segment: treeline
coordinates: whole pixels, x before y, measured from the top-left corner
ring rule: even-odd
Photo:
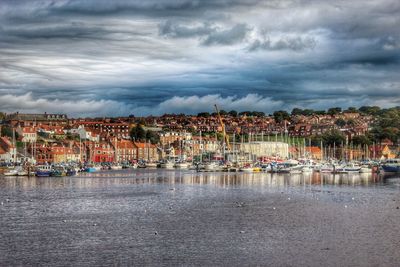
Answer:
[[[219,112],[221,116],[228,116],[228,115],[232,117],[245,116],[262,117],[266,116],[264,112],[254,111],[247,111],[239,112],[235,110],[232,110],[228,112],[224,110],[220,110]],[[207,112],[201,112],[197,114],[197,117],[203,117],[205,118],[217,116],[217,113],[215,112],[211,113]]]

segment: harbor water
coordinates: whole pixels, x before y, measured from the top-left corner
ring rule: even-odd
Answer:
[[[72,177],[0,177],[0,266],[215,266],[400,266],[400,175],[356,174],[322,174],[216,173],[199,173],[191,171],[137,169],[80,174]]]

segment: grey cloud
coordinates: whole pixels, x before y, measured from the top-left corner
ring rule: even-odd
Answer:
[[[159,33],[164,36],[176,38],[180,38],[197,37],[211,34],[212,33],[217,31],[217,28],[208,23],[205,23],[199,26],[195,26],[189,27],[174,23],[169,20],[164,23],[160,25],[159,26]]]
[[[230,28],[225,28],[209,23],[204,23],[199,26],[184,26],[178,23],[174,23],[169,20],[159,26],[159,31],[160,35],[173,38],[186,38],[195,37],[200,38],[202,44],[207,46],[214,45],[229,45],[237,43],[243,41],[248,33],[252,29],[245,24],[237,24]]]
[[[236,25],[230,29],[213,32],[210,33],[207,37],[202,43],[205,45],[229,45],[237,43],[243,41],[248,33],[251,29],[245,24],[238,24]]]
[[[317,43],[317,42],[314,38],[310,37],[287,37],[285,38],[280,39],[277,41],[273,42],[269,39],[262,41],[258,40],[258,39],[253,42],[249,47],[248,50],[250,51],[263,50],[286,50],[301,51],[307,49],[314,49]]]

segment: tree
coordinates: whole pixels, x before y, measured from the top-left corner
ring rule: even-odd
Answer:
[[[149,140],[151,144],[158,144],[160,140],[159,136],[156,132],[149,130],[146,133],[146,140]]]
[[[303,114],[303,110],[299,108],[293,108],[291,112],[292,117],[293,116],[298,115],[302,115]]]
[[[210,113],[208,112],[201,112],[197,114],[197,117],[202,117],[206,118],[210,117]]]
[[[339,107],[335,107],[333,108],[329,108],[327,114],[331,115],[335,115],[341,113],[342,109]]]
[[[357,108],[353,107],[348,107],[348,109],[343,112],[352,113],[358,112]]]
[[[254,116],[260,117],[264,117],[265,116],[265,112],[255,111],[253,112]]]
[[[352,126],[351,127],[356,125],[356,123],[354,119],[350,119],[349,120],[348,119],[346,123],[348,126]]]
[[[326,111],[324,110],[318,110],[320,111],[315,111],[315,114],[320,115],[325,115],[326,113]]]
[[[344,127],[346,125],[346,121],[344,119],[340,118],[336,120],[335,123],[336,125],[340,127]]]
[[[240,116],[250,116],[251,112],[249,111],[242,111],[244,112],[240,112],[239,115]]]
[[[3,125],[1,128],[1,136],[6,136],[12,138],[13,136],[13,129],[9,126]],[[17,139],[19,138],[19,134],[15,131],[15,138]]]
[[[376,115],[381,111],[380,107],[376,106],[363,106],[359,108],[359,111],[366,114],[372,115]]]
[[[224,116],[228,114],[225,110],[220,110],[219,112],[221,116]]]
[[[280,123],[285,120],[289,120],[290,118],[290,116],[288,112],[280,110],[281,111],[276,111],[273,113],[274,119],[276,123]]]
[[[352,141],[353,144],[357,146],[360,145],[364,146],[365,145],[371,145],[372,143],[372,142],[369,138],[368,136],[364,135],[360,135],[358,136],[354,136],[351,141]]]
[[[236,110],[232,110],[228,112],[229,115],[233,117],[237,117],[238,116],[238,112]]]
[[[133,140],[140,141],[144,141],[146,138],[146,132],[141,124],[139,124],[137,125],[131,129],[130,135],[132,139]]]
[[[322,135],[322,138],[324,145],[333,146],[335,145],[338,146],[345,142],[346,139],[344,135],[338,130],[332,130],[327,132]]]

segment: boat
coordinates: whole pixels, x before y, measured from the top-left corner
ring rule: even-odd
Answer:
[[[147,168],[157,168],[157,163],[155,162],[147,162],[145,163],[146,167]]]
[[[335,166],[334,171],[334,173],[356,173],[360,172],[361,167],[353,163],[350,163],[345,165],[339,166]]]
[[[17,173],[18,176],[29,176],[29,173],[26,171],[22,169],[20,170],[18,170]]]
[[[8,171],[4,172],[4,176],[18,176],[18,170],[16,169],[9,169]]]
[[[113,170],[121,170],[122,169],[122,165],[111,165],[110,169]]]
[[[77,174],[75,173],[77,173],[75,169],[71,168],[69,168],[68,170],[67,168],[66,175],[69,176],[73,176]]]
[[[175,168],[174,167],[174,163],[170,161],[165,161],[160,163],[160,168],[171,169]]]
[[[363,173],[372,173],[372,167],[368,165],[363,165],[360,167],[360,171],[358,172]]]
[[[400,171],[400,158],[396,158],[392,159],[387,159],[381,166],[384,172],[397,173],[399,173]]]
[[[282,163],[278,164],[278,172],[283,173],[293,173],[291,174],[298,173],[302,173],[303,165],[299,164],[300,163],[296,160],[289,160]]]
[[[309,166],[305,165],[307,166],[303,166],[303,168],[301,170],[302,173],[308,173],[313,172],[313,169]]]
[[[83,170],[86,172],[90,173],[98,171],[97,168],[93,167],[87,167]]]
[[[208,171],[207,172],[220,170],[219,164],[216,162],[206,162],[208,163],[204,163],[203,166],[204,171]]]
[[[50,165],[38,165],[37,167],[36,165],[36,170],[35,175],[39,177],[46,177],[51,176],[52,168],[52,166]]]
[[[247,164],[249,165],[246,165],[239,169],[239,171],[244,172],[261,172],[264,170],[261,167],[252,165],[251,164]]]
[[[176,162],[174,165],[175,168],[180,169],[187,169],[189,166],[190,165],[186,162],[180,161],[182,162]]]

